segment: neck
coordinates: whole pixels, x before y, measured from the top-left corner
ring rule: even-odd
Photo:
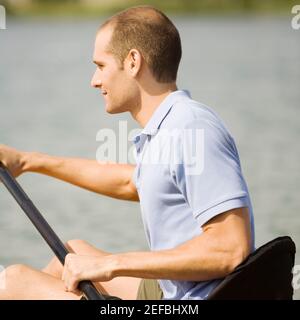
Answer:
[[[155,90],[141,90],[140,103],[135,109],[131,111],[132,117],[138,122],[140,126],[144,128],[149,120],[152,116],[155,111],[159,106],[164,99],[171,93],[177,90],[177,87],[175,83],[170,84],[162,84]]]

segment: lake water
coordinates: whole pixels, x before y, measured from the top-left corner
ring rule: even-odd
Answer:
[[[190,91],[194,98],[210,106],[222,117],[235,138],[240,154],[244,174],[250,190],[255,214],[257,246],[280,235],[291,235],[299,248],[300,242],[300,206],[299,202],[300,180],[300,149],[299,145],[300,129],[300,31],[292,30],[289,16],[278,18],[233,17],[229,18],[200,18],[173,17],[182,37],[184,55],[180,70],[179,87]],[[0,142],[23,150],[40,151],[55,155],[94,158],[99,144],[96,140],[97,131],[104,128],[117,129],[120,120],[128,120],[129,130],[138,127],[126,114],[112,116],[105,113],[102,99],[97,91],[90,88],[90,80],[94,70],[92,59],[93,43],[95,32],[101,20],[17,20],[8,18],[7,29],[0,32]],[[26,174],[18,180],[54,229],[64,241],[73,238],[84,238],[100,248],[114,252],[147,249],[138,204],[114,200],[91,193],[50,178],[33,174]],[[0,186],[0,265],[6,266],[15,263],[26,263],[40,269],[53,255],[5,189]],[[295,298],[300,299],[300,289],[295,291]],[[298,252],[295,264],[300,264],[300,256]]]

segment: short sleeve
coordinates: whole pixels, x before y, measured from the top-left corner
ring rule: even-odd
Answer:
[[[213,217],[223,212],[236,208],[248,206],[248,190],[242,174],[238,153],[233,139],[226,129],[220,124],[203,120],[196,120],[186,125],[182,134],[177,142],[176,153],[177,163],[171,164],[171,173],[175,183],[185,198],[190,207],[195,218],[201,226]]]
[[[136,188],[137,186],[137,179],[138,165],[136,165],[133,171],[132,176],[132,181],[134,184]]]

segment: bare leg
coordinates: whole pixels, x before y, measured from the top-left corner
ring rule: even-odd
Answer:
[[[141,279],[132,277],[117,277],[110,281],[106,282],[101,282],[94,283],[98,290],[103,293],[119,297],[125,300],[132,300],[136,299],[138,289]],[[69,251],[79,254],[86,255],[97,255],[101,256],[111,254],[96,248],[87,242],[83,240],[69,240],[66,245]],[[47,274],[57,278],[61,280],[63,268],[59,261],[55,256],[50,262],[42,271]]]
[[[79,300],[80,296],[70,292],[66,292],[63,281],[39,271],[30,268],[24,265],[12,265],[3,271],[0,275],[1,279],[5,281],[0,288],[0,300],[71,300]]]

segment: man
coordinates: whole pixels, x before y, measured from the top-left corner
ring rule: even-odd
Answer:
[[[137,152],[137,165],[109,164],[89,160],[52,157],[44,154],[23,152],[4,146],[0,146],[0,159],[15,176],[28,172],[36,172],[54,177],[95,192],[119,199],[140,201],[144,226],[151,251],[114,254],[102,251],[81,240],[71,240],[66,244],[73,253],[67,256],[64,268],[55,257],[42,272],[22,265],[9,266],[6,270],[6,290],[0,290],[0,299],[79,299],[81,294],[76,288],[79,281],[86,279],[92,280],[101,292],[125,299],[205,299],[218,283],[249,255],[254,247],[253,216],[248,191],[242,175],[238,154],[233,140],[220,119],[208,108],[192,100],[187,92],[177,90],[176,77],[181,55],[181,44],[178,32],[172,22],[161,12],[151,7],[135,7],[115,15],[103,24],[97,34],[95,42],[94,61],[97,67],[91,85],[100,90],[105,100],[105,108],[108,113],[130,112],[133,118],[143,127],[143,131],[135,140]],[[154,163],[143,160],[152,155],[166,159],[164,153],[170,146],[172,142],[172,158]],[[196,163],[191,161],[192,154],[187,150],[200,147]],[[171,134],[171,140],[165,140],[166,134],[177,130],[177,134]]]

